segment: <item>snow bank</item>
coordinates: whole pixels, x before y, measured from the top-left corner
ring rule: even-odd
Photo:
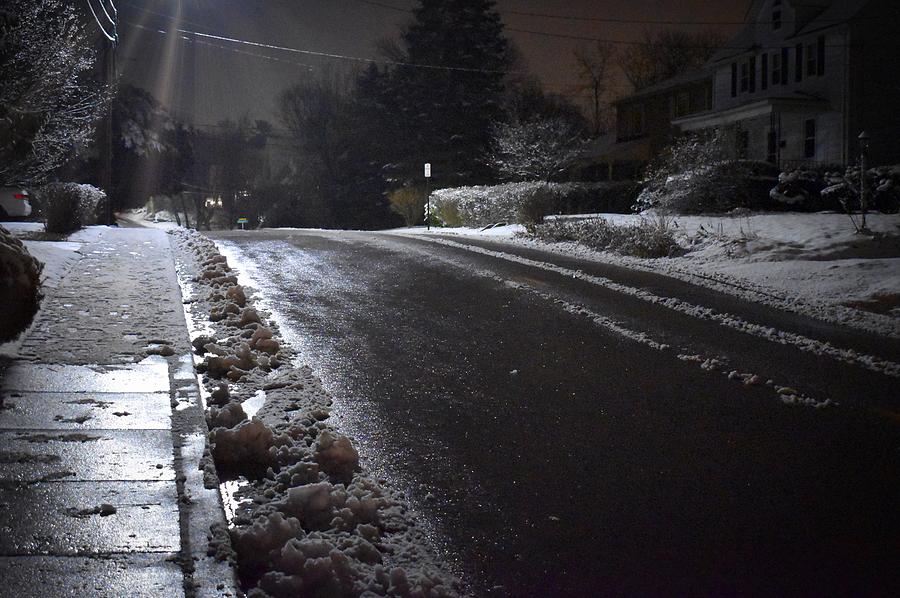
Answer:
[[[24,244],[6,229],[0,225],[0,304],[3,310],[3,315],[0,319],[0,342],[8,341],[18,335],[28,325],[38,308],[40,283],[40,277],[43,265],[29,253]]]
[[[212,242],[194,231],[171,230],[178,258],[179,276],[197,334],[192,339],[197,365],[212,404],[208,411],[209,453],[219,473],[240,481],[244,500],[234,506],[230,535],[242,583],[250,596],[338,595],[343,596],[459,596],[461,586],[444,561],[436,555],[404,497],[360,470],[358,453],[350,439],[337,433],[329,424],[331,400],[308,368],[292,366],[293,350],[282,341],[278,327],[266,312],[253,306],[251,294],[237,283],[237,276]],[[250,420],[241,404],[245,402],[253,413],[261,395],[266,399]]]
[[[521,236],[524,228],[512,226],[484,231],[470,228],[440,229],[431,234],[456,234],[466,236],[487,236],[568,255],[664,274],[746,299],[883,334],[900,336],[900,214],[869,214],[868,224],[874,235],[858,235],[848,217],[837,213],[757,213],[743,212],[726,215],[680,216],[670,218],[669,226],[686,253],[678,258],[638,259],[594,250],[576,243],[545,243]],[[547,219],[602,218],[615,225],[634,225],[648,214],[593,214],[580,216],[553,217]],[[425,234],[424,230],[413,229],[407,233]]]

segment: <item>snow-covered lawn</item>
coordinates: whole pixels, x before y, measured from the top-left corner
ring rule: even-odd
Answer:
[[[847,215],[832,213],[773,213],[743,215],[677,216],[666,219],[677,240],[688,251],[684,256],[645,260],[596,251],[574,243],[544,243],[517,236],[525,230],[516,224],[484,230],[467,228],[433,229],[430,233],[499,238],[526,245],[537,245],[557,252],[659,272],[761,301],[768,293],[779,298],[777,303],[783,307],[795,301],[809,306],[838,308],[841,313],[826,310],[816,313],[824,317],[846,321],[855,319],[843,309],[847,306],[887,315],[894,333],[900,333],[900,215],[869,214],[868,225],[875,235],[858,235]],[[602,218],[613,224],[634,224],[642,218],[656,219],[651,215],[595,214],[587,217]],[[402,231],[414,234],[428,234],[422,226]]]

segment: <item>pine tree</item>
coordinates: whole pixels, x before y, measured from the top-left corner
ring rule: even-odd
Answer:
[[[491,169],[486,156],[491,144],[491,124],[502,118],[502,98],[505,72],[511,63],[511,52],[492,0],[420,0],[422,5],[414,11],[414,19],[401,36],[403,59],[412,66],[396,66],[388,74],[388,84],[381,89],[381,107],[388,111],[383,122],[392,123],[395,157],[386,172],[398,182],[421,180],[422,163],[432,162],[437,184],[483,183],[490,179]]]

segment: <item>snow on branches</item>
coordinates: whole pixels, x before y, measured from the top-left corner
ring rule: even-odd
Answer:
[[[95,59],[91,44],[72,5],[61,0],[7,0],[0,10],[0,105],[0,184],[29,184],[43,181],[69,158],[77,147],[89,141],[97,118],[101,115],[107,95],[106,89],[88,78]]]
[[[549,181],[552,176],[562,171],[578,157],[583,145],[578,129],[571,123],[559,117],[536,117],[521,122],[501,123],[494,126],[494,150],[492,156],[492,163],[502,178],[513,181]]]

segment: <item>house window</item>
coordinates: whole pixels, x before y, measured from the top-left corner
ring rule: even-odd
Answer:
[[[749,83],[749,90],[752,94],[756,89],[756,56],[750,58],[748,63],[749,67],[750,78]]]
[[[674,104],[674,116],[677,118],[688,114],[691,112],[690,99],[690,93],[687,91],[681,91],[676,94]]]
[[[762,54],[760,63],[761,69],[761,75],[760,79],[761,83],[761,89],[766,90],[768,86],[768,68],[769,64],[768,53]]]
[[[803,44],[797,44],[795,47],[795,79],[798,83],[802,81],[803,73]]]
[[[825,36],[823,35],[818,37],[817,42],[817,75],[822,77],[825,73]]]
[[[807,76],[816,76],[818,71],[817,64],[817,50],[816,45],[811,43],[806,45],[806,72]]]
[[[789,76],[789,48],[783,47],[781,50],[781,84],[785,86],[788,82]]]
[[[782,71],[781,64],[781,55],[776,53],[772,55],[772,84],[777,85],[781,83],[781,75]]]
[[[626,140],[640,137],[644,132],[644,104],[633,104],[632,105],[622,106],[619,113],[620,122],[618,140]]]
[[[740,85],[740,92],[747,92],[749,89],[749,63],[745,62],[740,65],[741,72]]]
[[[731,68],[731,94],[732,98],[737,96],[737,82],[738,78],[737,63],[732,63]]]
[[[804,122],[804,158],[815,158],[816,154],[816,119],[809,119]]]
[[[645,126],[644,113],[644,104],[636,106],[632,113],[632,124],[631,128],[634,136],[643,135],[644,133]]]
[[[782,19],[781,0],[773,0],[772,19],[772,30],[780,30],[782,25]]]

